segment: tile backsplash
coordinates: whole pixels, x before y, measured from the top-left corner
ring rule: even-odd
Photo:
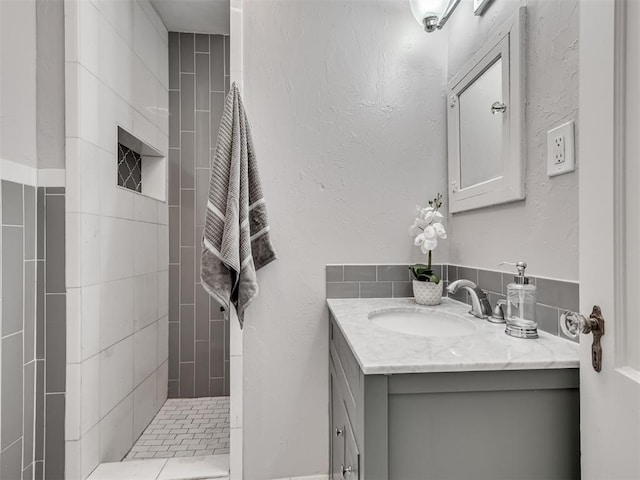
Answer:
[[[409,264],[397,264],[393,265],[327,265],[326,270],[326,298],[404,298],[413,296]],[[566,338],[559,327],[560,317],[565,310],[579,311],[579,283],[538,277],[530,277],[532,283],[537,286],[538,303],[536,315],[539,329],[554,335]],[[441,276],[445,290],[449,283],[459,279],[471,280],[487,292],[492,308],[499,299],[505,299],[507,285],[513,281],[514,274],[455,265],[439,264],[434,266],[435,273]],[[470,304],[467,291],[460,291],[455,295],[449,296]]]
[[[326,288],[327,298],[404,298],[413,296],[411,277],[408,265],[328,265],[326,269]],[[435,273],[441,275],[443,265],[434,265]]]

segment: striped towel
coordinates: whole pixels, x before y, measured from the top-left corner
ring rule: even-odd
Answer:
[[[276,256],[270,241],[265,202],[262,194],[253,144],[245,110],[235,82],[226,98],[212,168],[202,249],[201,278],[203,287],[228,310],[231,303],[235,308],[242,328],[245,310],[258,293],[256,271],[274,260]]]

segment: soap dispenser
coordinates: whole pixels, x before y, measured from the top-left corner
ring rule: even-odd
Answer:
[[[499,265],[509,264],[516,267],[518,273],[514,278],[514,282],[507,285],[507,309],[505,317],[506,323],[505,334],[519,338],[533,339],[538,338],[536,316],[537,290],[535,285],[530,284],[529,277],[525,276],[526,263],[522,262],[512,263],[504,262]]]

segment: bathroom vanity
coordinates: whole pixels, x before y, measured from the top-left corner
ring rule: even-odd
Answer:
[[[495,325],[468,315],[469,305],[446,299],[437,307],[420,307],[411,299],[330,299],[328,303],[330,311],[330,435],[331,479],[365,480],[490,479],[567,479],[580,477],[578,345],[542,332],[537,340],[515,339],[504,334],[504,325]],[[424,325],[430,318],[443,322],[451,321],[460,325],[431,332],[417,330],[412,322],[385,323],[385,312],[408,311],[426,315]]]

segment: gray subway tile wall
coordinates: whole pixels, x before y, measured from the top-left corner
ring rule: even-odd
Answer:
[[[24,341],[24,359],[25,365],[35,359],[36,318],[36,312],[35,314],[36,304],[36,261],[32,260],[26,260],[24,267]]]
[[[2,339],[2,382],[1,395],[2,405],[1,426],[2,430],[1,441],[1,447],[3,451],[22,437],[23,431],[23,365],[22,361],[23,353],[23,336],[20,332]]]
[[[169,135],[170,139],[169,170],[169,397],[220,396],[229,394],[228,363],[229,355],[228,322],[217,303],[211,299],[200,284],[201,237],[205,220],[210,174],[210,163],[215,147],[225,96],[228,91],[225,80],[229,75],[225,51],[229,42],[226,36],[169,32]]]
[[[4,450],[0,455],[0,478],[15,479],[21,478],[22,443],[20,439]]]
[[[22,330],[24,301],[23,303],[24,288],[23,273],[24,264],[23,241],[23,227],[2,225],[2,286],[3,290],[2,315],[2,335],[4,336],[12,334]],[[6,204],[3,200],[3,209]]]
[[[66,318],[66,302],[65,295],[53,294],[47,294],[45,311],[46,321],[45,363],[46,367],[46,393],[59,393],[64,392],[65,388],[66,352],[66,330],[65,326]]]
[[[208,111],[196,111],[196,137],[195,152],[196,168],[202,168],[209,169],[209,164],[210,152],[211,146],[210,142],[211,138],[210,131],[211,133],[209,106],[209,98],[207,95],[205,106],[201,107]],[[196,179],[201,177],[196,175]]]
[[[34,260],[36,256],[36,191],[35,187],[25,185],[23,191],[24,224],[24,236],[25,260]]]
[[[180,105],[181,127],[184,137],[184,132],[195,132],[195,75],[192,73],[181,73],[180,78]]]
[[[179,71],[182,73],[194,73],[194,53],[195,47],[194,43],[195,39],[193,33],[178,33],[179,41]],[[172,35],[171,32],[169,40],[172,41]]]
[[[50,450],[64,456],[64,408],[47,419],[45,412],[49,401],[44,385],[55,387],[59,395],[64,399],[66,363],[65,306],[64,189],[37,188],[3,180],[0,185],[2,200],[2,290],[3,306],[1,395],[0,412],[0,478],[62,478],[64,474],[64,462],[58,470],[53,464],[49,469],[45,468],[45,430],[51,440]],[[48,297],[55,294],[56,300]]]
[[[412,282],[393,282],[393,298],[407,298],[413,296]]]
[[[195,98],[196,120],[198,116],[198,110],[207,110],[209,105],[209,94],[210,88],[209,83],[209,52],[199,52],[195,54]]]
[[[341,265],[328,265],[326,268],[326,283],[340,282],[344,281],[344,267]]]
[[[194,189],[195,161],[195,132],[191,131],[182,131],[180,137],[180,161],[181,165],[180,176],[180,185],[182,189]],[[182,190],[180,194],[184,195],[185,191],[191,191],[189,190]],[[182,128],[186,128],[186,126],[183,122]]]
[[[34,461],[36,465],[34,472],[34,478],[42,480],[44,472],[44,437],[45,415],[45,300],[45,266],[44,253],[45,197],[44,188],[38,188],[37,219],[37,250],[36,283],[36,337],[35,406],[35,430]]]
[[[23,406],[24,406],[23,415],[23,467],[25,468],[33,464],[34,458],[34,435],[35,413],[35,374],[36,362],[32,361],[24,365],[24,385],[23,389],[24,393]]]
[[[411,274],[409,268],[405,265],[385,265],[381,266],[377,266],[377,275],[378,281],[387,281],[406,282],[411,279]]]
[[[388,298],[393,297],[393,282],[380,282],[362,282],[360,285],[360,298]]]
[[[57,480],[64,478],[65,466],[64,460],[65,456],[64,427],[65,429],[65,396],[63,392],[56,394],[48,394],[46,400],[45,413],[47,421],[45,432],[45,453],[44,466],[46,479]]]
[[[392,265],[326,265],[326,298],[402,298],[413,297],[412,280],[408,264]],[[560,316],[564,310],[578,311],[579,305],[579,283],[557,280],[540,277],[531,277],[531,282],[538,286],[538,304],[536,313],[540,330],[565,338],[559,327]],[[442,264],[444,265],[434,265],[434,273],[440,275],[445,289],[452,282],[459,279],[468,279],[474,282],[487,292],[492,308],[499,299],[504,299],[506,294],[506,286],[513,281],[513,274],[474,268],[475,267]],[[470,304],[469,296],[466,291],[460,291],[450,297]]]
[[[478,275],[478,284],[482,286],[485,290],[492,292],[502,293],[502,273],[493,271],[479,270]]]
[[[349,282],[349,281],[368,282],[375,282],[377,279],[377,267],[374,265],[344,265],[344,281]]]
[[[42,367],[42,381],[36,381],[36,408],[41,400],[45,416],[41,425],[36,415],[36,439],[34,462],[42,461],[42,470],[35,465],[36,478],[55,479],[64,478],[65,435],[65,411],[64,407],[66,382],[66,300],[65,257],[65,189],[61,187],[38,187],[38,193],[44,189],[44,200],[42,211],[38,210],[37,217],[43,216],[42,224],[44,225],[42,267],[46,273],[43,277],[42,292],[44,296],[43,324],[36,324],[36,336],[42,337],[44,346],[41,363]],[[40,365],[36,365],[36,380],[38,380]],[[38,443],[42,443],[42,451],[38,452]],[[44,477],[37,476],[41,471]]]
[[[23,185],[17,183],[6,181],[2,181],[2,221],[3,225],[23,226]]]
[[[45,369],[44,360],[38,360],[36,363],[36,380],[35,423],[35,445],[34,460],[36,463],[36,473],[44,470],[44,443],[45,413],[45,398],[44,391],[45,385],[44,381],[45,375]],[[44,477],[35,475],[35,479],[40,479]],[[38,467],[37,463],[40,463],[40,467]]]
[[[195,52],[197,53],[201,52],[205,53],[209,53],[209,36],[205,34],[195,34]]]

